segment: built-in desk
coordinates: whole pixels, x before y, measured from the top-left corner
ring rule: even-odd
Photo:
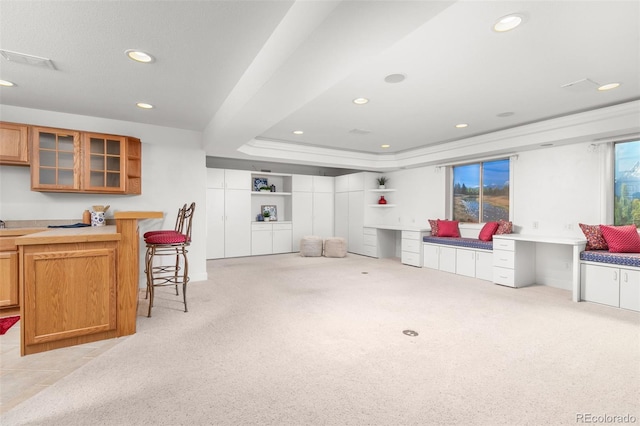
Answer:
[[[559,237],[536,235],[512,234],[493,235],[494,283],[514,287],[521,287],[535,283],[536,251],[538,243],[549,244],[557,244],[567,246],[572,249],[572,300],[576,302],[580,301],[580,253],[586,246],[586,239],[566,237]]]
[[[365,255],[378,258],[392,257],[396,257],[396,243],[398,232],[400,232],[401,240],[401,263],[418,267],[422,267],[423,256],[422,251],[423,250],[422,237],[430,232],[430,228],[425,228],[396,225],[366,225],[364,228],[364,251]]]

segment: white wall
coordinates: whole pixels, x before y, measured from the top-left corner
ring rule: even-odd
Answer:
[[[28,167],[10,166],[0,166],[0,219],[5,220],[80,219],[83,211],[94,205],[111,205],[106,218],[112,218],[115,211],[161,211],[165,213],[164,220],[140,220],[140,235],[151,229],[173,229],[177,210],[185,203],[196,202],[193,229],[193,242],[189,252],[190,277],[192,281],[206,280],[206,160],[204,151],[200,147],[201,135],[197,132],[127,122],[5,106],[1,106],[0,116],[3,121],[7,121],[131,136],[140,138],[142,143],[142,194],[138,196],[36,192],[30,191],[30,176]],[[141,259],[144,253],[144,244],[141,240]],[[141,285],[143,278],[141,262]]]

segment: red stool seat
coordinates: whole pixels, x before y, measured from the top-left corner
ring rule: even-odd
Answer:
[[[145,244],[182,244],[188,241],[187,236],[183,234],[179,233],[175,231],[166,231],[162,232],[158,232],[148,236],[145,236]]]

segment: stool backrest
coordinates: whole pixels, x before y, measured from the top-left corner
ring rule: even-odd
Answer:
[[[196,203],[192,201],[188,208],[186,203],[180,210],[178,214],[176,225],[176,231],[187,236],[187,242],[191,242],[192,228],[192,221],[195,209]]]

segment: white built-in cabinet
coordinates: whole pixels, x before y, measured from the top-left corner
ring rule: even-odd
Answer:
[[[251,231],[251,255],[260,255],[292,252],[292,229],[293,219],[292,186],[292,175],[267,172],[251,172],[251,214],[252,218]],[[277,216],[258,222],[258,218],[264,211],[266,206],[272,206],[275,210]],[[275,191],[269,192],[260,191],[258,182],[266,182],[266,186],[272,186]]]
[[[261,255],[287,253],[292,251],[292,222],[283,223],[271,222],[254,222],[252,225],[252,236],[251,255]]]
[[[293,251],[299,251],[300,241],[304,236],[314,235],[325,239],[334,236],[334,178],[325,176],[293,175],[292,180],[292,214],[295,219],[293,223]]]
[[[586,263],[581,263],[581,293],[580,298],[583,300],[636,311],[640,311],[640,270],[636,269],[630,269],[614,265],[604,266]]]
[[[456,273],[456,248],[454,247],[435,244],[425,244],[423,246],[423,267],[437,269],[445,272]]]
[[[423,243],[423,266],[425,267],[490,281],[493,279],[493,255],[491,251],[487,250],[455,247],[438,244]]]
[[[251,254],[251,230],[250,226],[251,220],[251,186],[250,171],[215,169],[209,168],[207,174],[207,259],[247,256]]]
[[[364,188],[365,186],[365,173],[356,173],[335,177],[335,230],[336,236],[345,238],[347,241],[347,250],[352,253],[365,255],[364,242],[365,202]]]

